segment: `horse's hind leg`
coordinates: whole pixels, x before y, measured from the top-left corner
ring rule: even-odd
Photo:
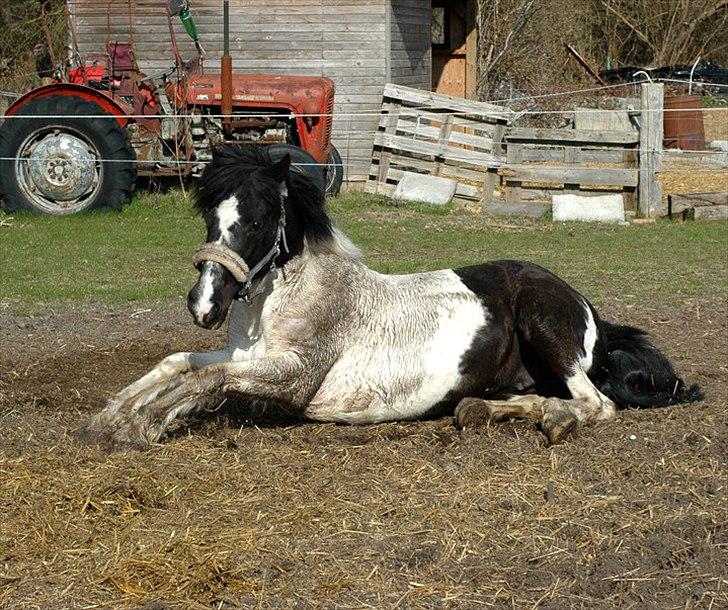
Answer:
[[[542,417],[542,406],[546,399],[536,395],[517,395],[504,400],[489,400],[471,397],[463,398],[456,407],[454,417],[456,426],[461,429],[480,426],[491,423],[498,423],[510,419],[528,419],[539,421]]]
[[[598,390],[587,374],[595,366],[600,366],[601,350],[597,319],[592,309],[582,297],[567,285],[553,276],[532,277],[519,293],[516,325],[523,339],[522,350],[533,350],[529,357],[539,359],[554,374],[563,381],[572,397],[569,401],[552,397],[542,403],[541,427],[551,443],[558,443],[577,425],[616,416],[616,405]]]
[[[574,429],[579,425],[595,421],[613,418],[616,414],[616,405],[599,391],[581,368],[575,368],[575,372],[564,380],[573,398],[568,400],[556,398],[551,398],[542,403],[543,415],[541,419],[541,428],[551,444],[559,443]]]

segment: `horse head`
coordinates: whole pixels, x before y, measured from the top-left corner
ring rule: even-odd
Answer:
[[[206,223],[208,239],[195,255],[195,263],[200,273],[197,281],[188,294],[188,308],[196,324],[205,328],[216,329],[222,325],[234,298],[250,299],[254,285],[259,285],[268,274],[303,252],[305,237],[322,238],[333,233],[331,223],[323,208],[323,185],[291,167],[291,156],[287,151],[277,155],[274,147],[247,145],[219,147],[213,151],[213,158],[203,173],[198,186],[196,205]]]

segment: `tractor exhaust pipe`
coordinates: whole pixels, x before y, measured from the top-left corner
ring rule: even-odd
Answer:
[[[221,110],[223,117],[223,128],[226,138],[231,138],[232,134],[233,88],[232,78],[233,72],[232,58],[230,54],[229,39],[229,0],[224,0],[223,5],[224,48],[224,52],[221,61]]]

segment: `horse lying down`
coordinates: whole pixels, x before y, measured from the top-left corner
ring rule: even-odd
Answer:
[[[119,449],[145,447],[159,439],[175,418],[216,405],[229,396],[268,400],[310,420],[356,424],[419,419],[449,411],[460,428],[512,418],[536,420],[551,444],[561,441],[576,425],[613,418],[618,408],[659,406],[699,400],[702,396],[698,386],[686,387],[669,362],[638,329],[604,322],[586,299],[549,271],[528,262],[503,260],[462,268],[407,275],[381,275],[361,263],[359,250],[332,224],[323,207],[323,193],[317,182],[291,167],[289,155],[274,161],[268,147],[218,148],[200,180],[197,205],[207,225],[207,243],[196,254],[200,277],[188,295],[188,307],[197,325],[212,330],[221,326],[229,313],[228,346],[216,352],[171,354],[140,379],[119,392],[82,430],[85,439]]]

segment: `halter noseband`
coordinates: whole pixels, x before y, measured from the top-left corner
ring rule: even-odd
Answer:
[[[275,263],[281,252],[281,242],[286,253],[289,251],[285,233],[286,217],[284,203],[282,200],[280,214],[275,239],[273,245],[266,255],[251,269],[241,256],[223,244],[211,242],[201,245],[195,252],[192,259],[194,266],[198,268],[201,263],[208,261],[217,262],[227,269],[242,286],[234,298],[248,303],[264,291],[264,282],[261,281],[255,291],[251,292],[252,282],[255,276],[270,262],[270,267],[267,274],[275,271]]]

